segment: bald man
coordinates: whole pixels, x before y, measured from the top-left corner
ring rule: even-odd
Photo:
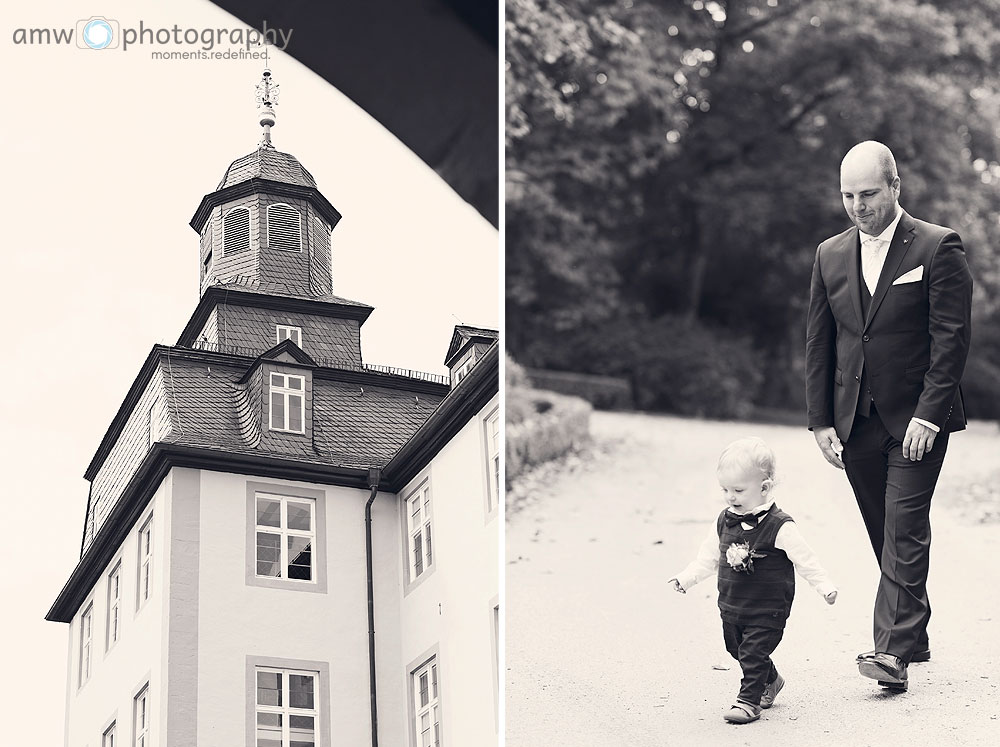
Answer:
[[[827,462],[846,471],[882,572],[874,607],[874,650],[857,656],[859,672],[891,690],[907,690],[909,663],[931,658],[926,628],[931,612],[926,590],[930,541],[929,508],[951,433],[966,428],[960,385],[970,341],[972,281],[961,240],[954,230],[912,218],[899,207],[900,181],[891,151],[881,143],[867,141],[854,146],[843,159],[840,174],[843,205],[854,226],[819,245],[814,262],[807,327],[806,370],[808,424]]]

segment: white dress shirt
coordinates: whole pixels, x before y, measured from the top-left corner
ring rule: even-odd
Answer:
[[[859,229],[861,243],[862,278],[868,288],[870,294],[873,296],[885,262],[890,244],[902,215],[902,210],[897,204],[897,210],[894,220],[877,236],[869,235]],[[913,420],[931,429],[936,433],[940,431],[940,427],[928,421],[914,417]],[[878,244],[872,244],[873,239],[878,241]]]
[[[797,573],[805,579],[823,597],[837,590],[815,554],[800,533],[794,521],[786,521],[778,530],[775,541],[775,547],[785,552]],[[687,590],[697,583],[717,573],[720,560],[719,535],[716,528],[716,523],[713,523],[699,548],[696,558],[683,570],[671,578],[677,580],[683,590]],[[752,513],[761,514],[770,508],[774,502],[769,501],[754,509]],[[743,529],[752,529],[754,524],[742,522]],[[737,514],[728,508],[729,513]]]
[[[874,295],[878,280],[883,268],[890,244],[902,215],[902,209],[897,205],[897,212],[891,223],[876,237],[859,230],[862,249],[862,264],[863,278],[871,295]],[[870,243],[872,239],[878,240],[878,244],[874,246]]]

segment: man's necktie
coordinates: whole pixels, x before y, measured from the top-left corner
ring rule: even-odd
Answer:
[[[881,269],[878,263],[878,257],[883,243],[882,239],[871,237],[862,242],[862,273],[864,281],[871,295],[874,295]]]

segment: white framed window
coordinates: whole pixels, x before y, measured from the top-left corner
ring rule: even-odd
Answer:
[[[269,380],[270,384],[270,408],[269,424],[271,430],[298,433],[305,433],[305,378],[301,376],[271,372]]]
[[[141,608],[151,595],[152,585],[152,515],[141,526],[138,536],[138,570],[137,609]]]
[[[79,687],[87,682],[90,676],[93,658],[93,603],[90,603],[81,615],[80,622],[80,654],[79,677]]]
[[[487,454],[487,471],[488,479],[487,504],[487,511],[490,512],[499,505],[502,494],[500,487],[500,471],[501,461],[500,448],[501,444],[500,431],[500,414],[498,408],[489,415],[485,422],[485,431]]]
[[[117,734],[116,723],[112,722],[110,726],[105,731],[102,736],[101,747],[120,747],[119,743],[117,740]]]
[[[241,206],[233,208],[227,212],[223,218],[223,255],[233,252],[243,251],[249,248],[250,240],[250,212],[249,208]]]
[[[432,528],[431,495],[429,482],[424,482],[412,495],[408,497],[405,504],[407,521],[407,536],[409,567],[409,581],[414,581],[430,568],[433,562],[432,545]]]
[[[269,248],[297,252],[301,252],[301,215],[293,206],[283,203],[276,203],[266,207],[267,243]]]
[[[148,694],[149,689],[148,684],[134,697],[133,717],[134,721],[133,727],[134,741],[133,743],[134,747],[149,747],[150,741],[150,722],[151,712]]]
[[[255,743],[256,747],[314,747],[319,744],[318,672],[262,667],[256,667]]]
[[[456,385],[471,371],[477,360],[475,353],[475,347],[471,347],[465,354],[455,368],[452,385]]]
[[[121,565],[119,562],[108,575],[108,590],[106,644],[106,649],[110,650],[119,639],[121,631]]]
[[[258,577],[286,579],[313,583],[316,579],[316,565],[314,549],[316,538],[315,501],[307,498],[258,493],[256,497],[256,573]]]
[[[297,346],[301,347],[301,328],[287,325],[276,325],[276,333],[277,343],[280,343],[286,339],[291,339]]]
[[[416,738],[416,747],[440,747],[441,741],[439,691],[437,662],[436,657],[431,659],[412,673],[412,683],[414,723]]]

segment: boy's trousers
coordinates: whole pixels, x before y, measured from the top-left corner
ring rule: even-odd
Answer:
[[[771,683],[778,675],[770,656],[783,637],[783,628],[770,628],[751,625],[740,625],[723,621],[723,630],[726,649],[740,664],[743,674],[738,700],[753,705],[758,706],[766,685]]]

